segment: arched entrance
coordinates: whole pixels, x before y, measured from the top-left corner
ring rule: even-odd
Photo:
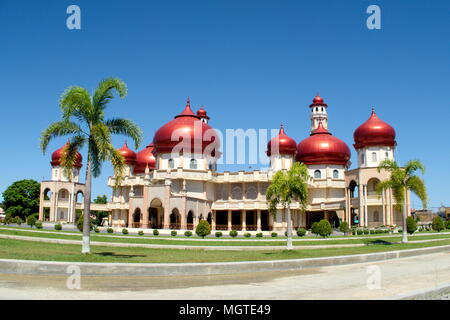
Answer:
[[[133,214],[132,219],[132,227],[135,228],[139,228],[141,225],[142,214],[140,208],[136,208]]]
[[[149,222],[148,224],[149,228],[157,229],[161,229],[162,228],[163,218],[163,208],[161,200],[160,201],[157,197],[151,201],[150,206],[148,210],[148,217]]]
[[[194,215],[192,211],[191,210],[188,212],[187,219],[187,229],[189,230],[193,230],[194,224]]]
[[[181,216],[177,208],[174,208],[171,213],[169,219],[170,217],[170,221],[169,228],[172,229],[180,229],[181,227]]]

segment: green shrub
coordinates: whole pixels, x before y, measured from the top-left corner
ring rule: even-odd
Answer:
[[[306,229],[302,228],[298,228],[296,232],[297,234],[297,236],[302,237],[306,235]]]
[[[278,236],[277,232],[272,232],[271,235],[271,237],[277,237]]]
[[[363,233],[364,233],[362,229],[357,229],[356,233],[358,234],[356,235],[363,235]]]
[[[371,229],[370,231],[369,229],[369,234],[375,234],[375,230]]]
[[[417,223],[415,219],[411,216],[408,216],[406,219],[406,223],[407,231],[409,234],[413,234],[417,229]]]
[[[248,238],[251,237],[251,234],[247,232],[245,234],[244,232],[244,237]]]
[[[235,237],[237,237],[238,233],[236,230],[231,230],[229,233],[230,236],[234,238]]]
[[[82,232],[83,230],[84,219],[84,215],[80,215],[79,219],[78,219],[76,224],[78,229],[78,230]],[[90,229],[92,232],[94,224],[92,220],[90,220]]]
[[[128,230],[125,228],[123,228],[122,231],[123,234],[128,234]]]
[[[318,228],[318,222],[314,222],[311,227],[311,232],[316,235],[320,234],[319,233]]]
[[[4,222],[5,225],[12,223],[13,223],[13,218],[11,214],[9,213],[5,215]]]
[[[113,233],[114,232],[113,228],[107,228],[107,233]]]
[[[36,219],[34,215],[31,215],[27,217],[26,221],[27,225],[28,225],[32,228],[34,225],[35,227],[36,221]]]
[[[177,236],[177,231],[173,230],[171,232],[171,236]]]
[[[342,222],[339,226],[339,231],[340,231],[345,234],[349,233],[350,232],[350,228],[347,222],[343,221],[345,222]]]
[[[192,235],[192,231],[185,231],[184,235],[187,237],[191,237]]]
[[[364,235],[368,235],[369,234],[369,230],[368,229],[364,229],[363,232]]]
[[[35,225],[37,229],[42,229],[43,227],[43,225],[41,221],[36,221]]]
[[[59,223],[58,223],[54,225],[54,229],[57,230],[62,230],[62,225]]]
[[[328,220],[322,219],[317,225],[317,231],[319,235],[325,238],[326,237],[327,237],[332,234],[332,229],[331,225]]]
[[[101,230],[97,227],[94,227],[94,231],[95,233],[99,233],[100,231]]]
[[[208,221],[206,220],[200,220],[197,226],[195,231],[198,236],[204,238],[208,235],[211,234],[211,227]]]
[[[256,237],[261,238],[263,237],[263,233],[261,232],[260,232],[256,234]]]
[[[23,220],[18,216],[17,215],[14,219],[14,223],[15,223],[20,226],[23,222]]]
[[[138,233],[138,235],[143,236],[144,235],[144,231],[143,230],[139,230]]]
[[[404,231],[402,229],[398,229],[398,233],[402,233]]]
[[[218,239],[219,238],[223,236],[223,233],[221,232],[216,232],[215,235]]]
[[[153,235],[156,236],[160,235],[159,234],[159,231],[156,229],[153,230]]]
[[[446,223],[446,228],[449,229],[450,229],[450,221],[449,219]]]
[[[444,222],[440,216],[437,216],[433,219],[432,224],[432,229],[439,232],[443,230],[445,228],[444,223]]]

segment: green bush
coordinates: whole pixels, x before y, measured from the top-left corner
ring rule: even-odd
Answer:
[[[324,237],[324,238],[329,236],[332,232],[332,228],[331,225],[328,220],[323,219],[323,220],[320,221],[317,226],[317,231],[320,236]]]
[[[198,236],[204,238],[208,235],[211,234],[211,227],[208,221],[206,220],[200,220],[197,226],[195,231]]]
[[[256,234],[256,237],[261,238],[263,237],[263,233],[261,232],[260,232]]]
[[[244,232],[244,237],[248,238],[251,237],[251,234],[247,232],[245,234]]]
[[[57,230],[62,230],[62,225],[59,223],[58,223],[54,225],[54,229]]]
[[[272,232],[271,235],[271,237],[277,237],[278,236],[277,232]]]
[[[216,232],[215,235],[218,239],[219,238],[223,236],[223,233],[221,232]]]
[[[235,237],[237,237],[238,233],[236,230],[231,230],[229,233],[230,236],[234,238]]]
[[[94,227],[94,231],[95,233],[99,233],[100,231],[101,230],[97,227]]]
[[[35,225],[37,229],[42,229],[43,227],[43,225],[41,221],[36,221]]]
[[[314,222],[311,227],[311,232],[316,235],[318,235],[319,234],[318,229],[318,222]]]
[[[398,233],[402,233],[404,231],[402,229],[398,229]]]
[[[449,229],[450,229],[450,221],[449,219],[446,223],[446,228]]]
[[[27,225],[28,225],[32,228],[34,226],[35,226],[37,220],[36,219],[34,215],[31,215],[27,217],[26,221]]]
[[[11,214],[9,213],[5,215],[4,222],[5,225],[12,223],[13,223],[13,218]]]
[[[375,234],[375,230],[371,229],[370,231],[369,229],[369,234]]]
[[[76,224],[78,229],[78,230],[82,232],[83,230],[84,219],[84,215],[80,215],[79,219],[78,219]],[[90,220],[90,229],[92,232],[94,224],[92,220]]]
[[[160,235],[159,234],[159,231],[156,229],[153,230],[153,235],[156,236]]]
[[[339,226],[339,231],[340,231],[345,234],[349,233],[350,232],[350,228],[347,222],[343,221],[345,222],[342,222]]]
[[[408,216],[406,220],[407,233],[412,234],[417,230],[417,223],[415,219],[411,216]]]
[[[128,234],[128,230],[125,228],[123,228],[122,231],[123,234]]]
[[[193,233],[191,232],[193,231],[185,231],[184,235],[187,237],[191,237]]]
[[[114,232],[113,228],[107,228],[107,233],[113,233]]]
[[[362,229],[357,229],[356,231],[357,235],[363,235],[363,233],[364,233]]]
[[[173,230],[171,232],[171,236],[177,236],[177,231]]]
[[[144,231],[143,230],[139,230],[138,233],[138,235],[143,236],[144,235]]]
[[[364,235],[368,235],[370,233],[368,229],[364,229],[363,232]]]
[[[14,219],[14,223],[15,223],[20,226],[23,222],[23,220],[18,216],[17,215]]]
[[[306,235],[306,229],[302,228],[298,228],[296,232],[297,232],[297,236],[302,237]]]
[[[432,224],[432,229],[439,232],[443,230],[445,228],[444,223],[444,222],[440,216],[437,216],[433,219]]]

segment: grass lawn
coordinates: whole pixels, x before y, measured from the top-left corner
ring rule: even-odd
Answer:
[[[135,263],[164,263],[197,262],[225,262],[271,260],[321,257],[328,256],[347,255],[428,247],[450,245],[450,240],[422,243],[394,244],[378,244],[364,247],[320,249],[314,250],[302,250],[282,251],[278,250],[248,251],[212,251],[192,249],[157,249],[135,248],[125,248],[101,246],[92,246],[92,255],[80,255],[81,245],[52,244],[18,240],[0,239],[0,258],[13,259],[80,262],[112,262]]]
[[[144,238],[134,237],[128,238],[117,236],[106,236],[93,233],[91,235],[91,241],[118,243],[136,243],[147,244],[170,245],[208,246],[286,246],[286,238],[281,238],[276,241],[266,241],[262,240],[256,241],[249,241],[244,239],[236,240],[223,239],[214,241],[191,241],[182,239],[174,240],[151,238],[148,237]],[[392,243],[401,241],[401,235],[393,237],[379,237],[375,238],[371,237],[364,239],[354,239],[351,237],[345,238],[333,239],[326,241],[314,240],[314,237],[309,240],[297,241],[293,241],[295,245],[322,245],[345,244],[365,244]],[[32,232],[25,230],[14,230],[0,229],[0,234],[45,238],[73,240],[81,240],[81,233],[72,235],[56,233],[42,232]],[[450,234],[444,234],[440,235],[425,235],[417,237],[411,235],[408,239],[412,242],[419,240],[438,239],[450,239]]]

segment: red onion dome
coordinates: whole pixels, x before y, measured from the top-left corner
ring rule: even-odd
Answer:
[[[199,118],[203,118],[208,120],[210,119],[208,115],[207,117],[207,113],[206,110],[202,107],[197,111],[197,115]]]
[[[365,147],[376,146],[388,146],[392,147],[396,145],[396,133],[393,127],[388,124],[380,119],[376,114],[373,107],[372,109],[372,113],[369,119],[364,123],[357,128],[354,133],[355,149],[360,149]]]
[[[286,135],[282,124],[278,135],[270,140],[267,146],[267,155],[271,157],[271,154],[290,155],[295,156],[296,152],[296,143],[293,139]]]
[[[136,161],[136,153],[130,149],[128,147],[126,141],[122,147],[123,148],[118,149],[119,153],[123,156],[127,165],[135,165]]]
[[[327,107],[327,104],[325,104],[323,98],[318,95],[320,94],[318,94],[314,97],[313,102],[310,106],[311,107],[318,106],[322,106]]]
[[[324,164],[347,165],[351,154],[349,149],[345,142],[335,137],[327,130],[323,127],[322,122],[319,122],[318,128],[313,131],[310,136],[299,143],[297,147],[297,160],[309,165]]]
[[[171,121],[167,123],[157,130],[154,136],[153,141],[157,154],[170,153],[174,151],[178,152],[182,151],[194,153],[204,153],[206,149],[207,155],[218,156],[219,152],[220,142],[218,133],[211,127],[200,119],[200,117],[194,114],[190,106],[190,100],[188,99],[185,109]],[[173,150],[175,146],[177,149]]]
[[[63,153],[69,145],[69,142],[67,142],[64,146],[58,149],[52,153],[52,159],[51,164],[53,167],[56,166],[60,166],[61,164],[61,158]],[[80,169],[82,166],[82,156],[78,151],[76,157],[76,158],[74,166],[75,168]]]
[[[149,170],[154,170],[156,167],[155,149],[153,144],[152,143],[147,146],[147,147],[136,154],[136,164],[134,168],[134,174],[143,173],[144,173],[148,165]]]

